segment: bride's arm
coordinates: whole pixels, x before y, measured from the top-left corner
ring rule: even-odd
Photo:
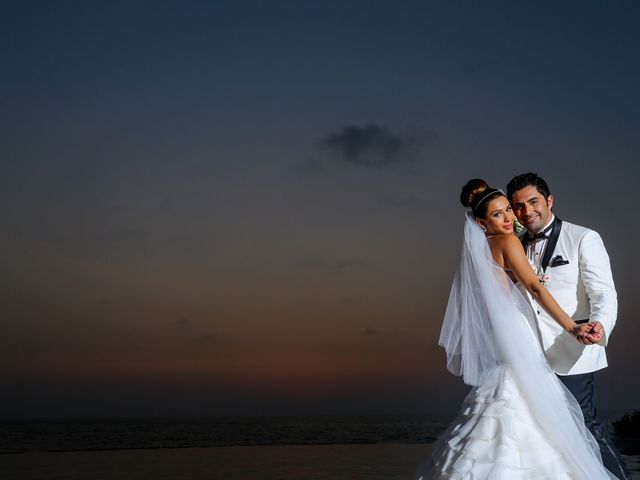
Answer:
[[[554,320],[567,331],[571,333],[577,333],[578,326],[572,318],[564,311],[545,287],[540,282],[528,261],[521,243],[515,235],[504,235],[500,244],[504,261],[506,267],[510,269],[518,281]]]

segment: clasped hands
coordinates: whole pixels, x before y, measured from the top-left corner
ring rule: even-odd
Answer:
[[[601,323],[597,321],[592,322],[580,324],[574,327],[572,332],[576,337],[579,342],[585,345],[591,345],[596,344],[601,341],[604,335],[604,329]]]

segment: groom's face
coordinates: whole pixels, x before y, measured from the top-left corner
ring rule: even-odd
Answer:
[[[529,232],[536,233],[541,230],[551,220],[552,216],[553,196],[551,195],[546,198],[539,192],[535,186],[527,186],[513,193],[512,198],[512,204],[514,212],[520,223],[526,227]]]

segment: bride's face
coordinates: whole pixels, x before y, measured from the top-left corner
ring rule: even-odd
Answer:
[[[485,230],[488,235],[509,234],[513,234],[514,218],[514,214],[510,204],[506,197],[500,196],[493,199],[487,204],[487,213],[485,217],[476,219],[476,220]]]

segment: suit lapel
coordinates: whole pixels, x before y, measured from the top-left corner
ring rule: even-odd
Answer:
[[[541,264],[542,270],[544,273],[548,266],[558,241],[558,240],[562,226],[562,222],[560,218],[556,216],[554,221],[554,225],[551,232],[549,240],[545,249]]]

